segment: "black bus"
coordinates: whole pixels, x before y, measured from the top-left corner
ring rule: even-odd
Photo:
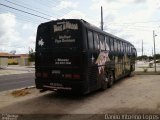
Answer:
[[[59,91],[63,90],[68,91],[74,91],[85,94],[98,89],[105,89],[112,86],[115,81],[123,77],[130,75],[135,69],[135,59],[137,54],[134,46],[129,42],[115,36],[111,34],[105,32],[85,21],[81,19],[63,19],[61,20],[52,21],[40,24],[38,27],[36,40],[35,67],[35,78],[36,88],[42,90],[52,90]]]

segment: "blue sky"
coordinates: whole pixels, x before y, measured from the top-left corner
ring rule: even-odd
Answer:
[[[104,25],[105,31],[127,40],[134,44],[137,49],[139,55],[141,55],[141,51],[142,41],[143,39],[144,47],[144,54],[148,55],[152,55],[153,43],[153,30],[155,30],[156,35],[156,49],[157,53],[160,53],[160,46],[159,48],[160,40],[160,0],[75,0],[22,0],[1,0],[0,3],[0,52],[9,52],[15,49],[19,53],[28,53],[29,48],[35,48],[36,31],[37,27],[40,23],[45,22],[51,20],[66,18],[76,18],[83,19],[99,27],[100,25],[100,7],[103,6],[104,20]],[[41,18],[31,15],[12,9],[14,8],[36,15],[40,16]],[[13,8],[5,7],[5,5]]]

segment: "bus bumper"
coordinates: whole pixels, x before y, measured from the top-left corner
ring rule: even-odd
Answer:
[[[49,90],[54,91],[61,90],[68,91],[72,91],[80,93],[84,93],[88,90],[86,89],[87,87],[84,83],[84,81],[80,80],[82,81],[74,80],[76,81],[70,80],[65,80],[58,83],[59,82],[42,82],[45,80],[39,79],[35,79],[36,87],[38,89]]]

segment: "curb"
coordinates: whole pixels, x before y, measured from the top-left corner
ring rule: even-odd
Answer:
[[[134,72],[135,75],[160,75],[160,72]]]
[[[35,88],[35,86],[30,86],[22,88],[12,89],[11,91],[19,90],[30,89]]]

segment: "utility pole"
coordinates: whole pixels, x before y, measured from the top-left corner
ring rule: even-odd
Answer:
[[[155,35],[155,31],[153,29],[153,37],[154,49],[154,59],[155,69],[155,73],[156,71],[156,56],[155,43],[155,37],[158,35]]]
[[[101,30],[103,30],[103,9],[101,5]]]

